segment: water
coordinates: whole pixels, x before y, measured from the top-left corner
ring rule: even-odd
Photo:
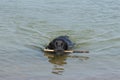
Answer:
[[[78,80],[104,80],[102,79],[109,80],[119,80],[120,70],[120,40],[120,1],[118,0],[63,0],[57,1],[59,0],[51,0],[53,1],[47,0],[1,0],[0,5],[0,80],[43,80],[41,79],[48,80]],[[84,54],[76,53],[62,56],[58,57],[54,57],[54,56],[43,52],[42,50],[51,40],[60,35],[66,35],[70,36],[70,39],[76,43],[75,50],[88,50],[91,52],[88,54]]]

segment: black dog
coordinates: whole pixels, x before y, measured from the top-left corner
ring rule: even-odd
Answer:
[[[49,43],[49,45],[45,48],[49,49],[53,49],[55,52],[56,53],[63,53],[65,49],[66,50],[71,50],[73,48],[74,44],[69,38],[68,36],[60,36],[56,38]]]

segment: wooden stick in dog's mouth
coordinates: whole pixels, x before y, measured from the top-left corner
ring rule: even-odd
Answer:
[[[76,50],[66,50],[63,52],[68,53],[89,53],[89,51],[85,51],[79,50],[80,51]],[[50,49],[44,49],[45,52],[56,52],[54,50]]]

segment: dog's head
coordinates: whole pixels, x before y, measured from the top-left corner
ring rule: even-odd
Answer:
[[[55,52],[64,52],[65,49],[66,51],[66,46],[67,46],[65,42],[64,41],[60,39],[56,39],[53,44],[54,44],[54,48]]]
[[[60,36],[51,41],[47,47],[48,49],[52,49],[56,52],[54,53],[64,53],[64,50],[68,50],[72,49],[73,45],[72,41],[70,41],[68,36]]]

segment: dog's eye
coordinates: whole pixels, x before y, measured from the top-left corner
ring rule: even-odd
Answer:
[[[63,46],[63,44],[64,46],[63,41],[56,41],[55,44],[57,46]]]
[[[63,44],[65,43],[61,43],[61,46],[65,45]]]
[[[57,45],[58,45],[58,42],[54,43]]]

